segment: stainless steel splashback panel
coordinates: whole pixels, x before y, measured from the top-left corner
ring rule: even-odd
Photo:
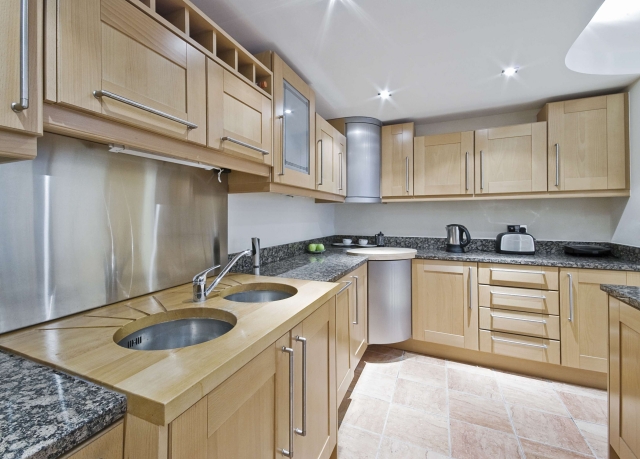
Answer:
[[[0,333],[64,316],[192,281],[193,275],[214,264],[227,264],[227,185],[225,176],[221,185],[215,172],[121,154],[110,153],[104,145],[47,133],[38,140],[38,154],[36,160],[0,164]]]
[[[347,142],[347,193],[346,202],[361,202],[372,203],[381,202],[380,178],[381,174],[381,122],[373,118],[361,117],[344,118],[346,125],[345,130]]]

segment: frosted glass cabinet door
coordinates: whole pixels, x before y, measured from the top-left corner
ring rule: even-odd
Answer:
[[[310,174],[310,131],[309,100],[284,79],[284,148],[285,168],[300,172],[306,174]]]

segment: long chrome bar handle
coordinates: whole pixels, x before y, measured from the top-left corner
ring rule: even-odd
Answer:
[[[300,336],[296,336],[295,340],[302,343],[302,412],[302,429],[295,429],[295,433],[303,437],[307,435],[307,342],[306,338]]]
[[[322,186],[323,184],[323,143],[322,139],[317,140],[317,145],[319,142],[320,146],[320,180],[318,184],[318,186]]]
[[[288,449],[282,449],[282,455],[293,459],[294,428],[294,349],[282,346],[281,351],[289,354],[289,444]]]
[[[247,143],[228,136],[225,136],[221,137],[221,142],[228,141],[242,146],[256,151],[261,153],[264,155],[268,155],[269,153],[270,152],[266,150],[252,145]]]
[[[543,271],[538,271],[520,270],[516,269],[494,268],[490,268],[490,271],[502,272],[521,273],[526,274],[543,275],[547,274]]]
[[[527,319],[525,318],[514,317],[506,316],[492,313],[489,315],[493,318],[497,318],[513,320],[520,321],[536,323],[545,324],[547,323],[546,320]]]
[[[556,156],[556,169],[555,186],[558,187],[559,185],[559,143],[557,143],[555,144]]]
[[[343,154],[341,151],[339,154],[339,191],[342,191],[343,189],[343,180],[342,173],[343,169],[342,160]]]
[[[153,108],[130,99],[105,90],[94,90],[93,94],[96,99],[100,99],[106,97],[123,103],[148,112],[153,114],[170,120],[186,126],[189,129],[194,129],[198,128],[198,125]]]
[[[469,153],[467,150],[465,160],[465,188],[468,192],[469,188]]]
[[[569,316],[568,320],[572,322],[573,322],[574,318],[574,309],[573,288],[573,283],[572,274],[568,272],[569,284],[569,305],[570,307]]]
[[[521,342],[512,340],[497,338],[492,336],[491,339],[494,341],[502,342],[511,344],[515,344],[525,346],[540,348],[546,349],[549,347],[546,345],[542,345],[530,343]]]
[[[408,155],[405,159],[405,184],[406,192],[409,193],[409,159]]]
[[[480,153],[480,189],[483,190],[484,188],[484,172],[483,174],[484,157],[483,150],[481,150]]]
[[[469,309],[472,309],[472,267],[469,267],[469,277],[468,281],[469,299]]]
[[[335,295],[338,295],[348,288],[352,285],[352,281],[345,281],[341,282],[347,284]]]
[[[284,176],[285,174],[285,124],[284,115],[279,115],[281,116],[276,117],[281,120],[281,170],[279,174],[277,175]]]
[[[358,289],[358,285],[359,277],[357,276],[351,276],[351,278],[355,279],[355,296],[356,300],[355,317],[355,322],[352,322],[352,324],[357,325],[359,322],[359,304]]]
[[[28,6],[29,0],[21,0],[20,31],[20,101],[12,103],[11,106],[12,110],[18,113],[29,108],[29,19],[29,10]]]
[[[546,296],[542,295],[532,295],[520,294],[501,292],[493,291],[489,292],[493,295],[505,296],[518,297],[524,298],[541,299],[546,299]]]

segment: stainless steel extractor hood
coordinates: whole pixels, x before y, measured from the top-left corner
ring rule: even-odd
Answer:
[[[347,141],[347,191],[346,202],[367,203],[377,203],[381,202],[380,176],[381,172],[381,129],[382,123],[377,119],[366,117],[349,117],[344,119],[345,125],[345,134]]]

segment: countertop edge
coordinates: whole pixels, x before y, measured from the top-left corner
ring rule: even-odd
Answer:
[[[600,289],[609,295],[639,310],[640,310],[640,287],[623,285],[601,284]]]

